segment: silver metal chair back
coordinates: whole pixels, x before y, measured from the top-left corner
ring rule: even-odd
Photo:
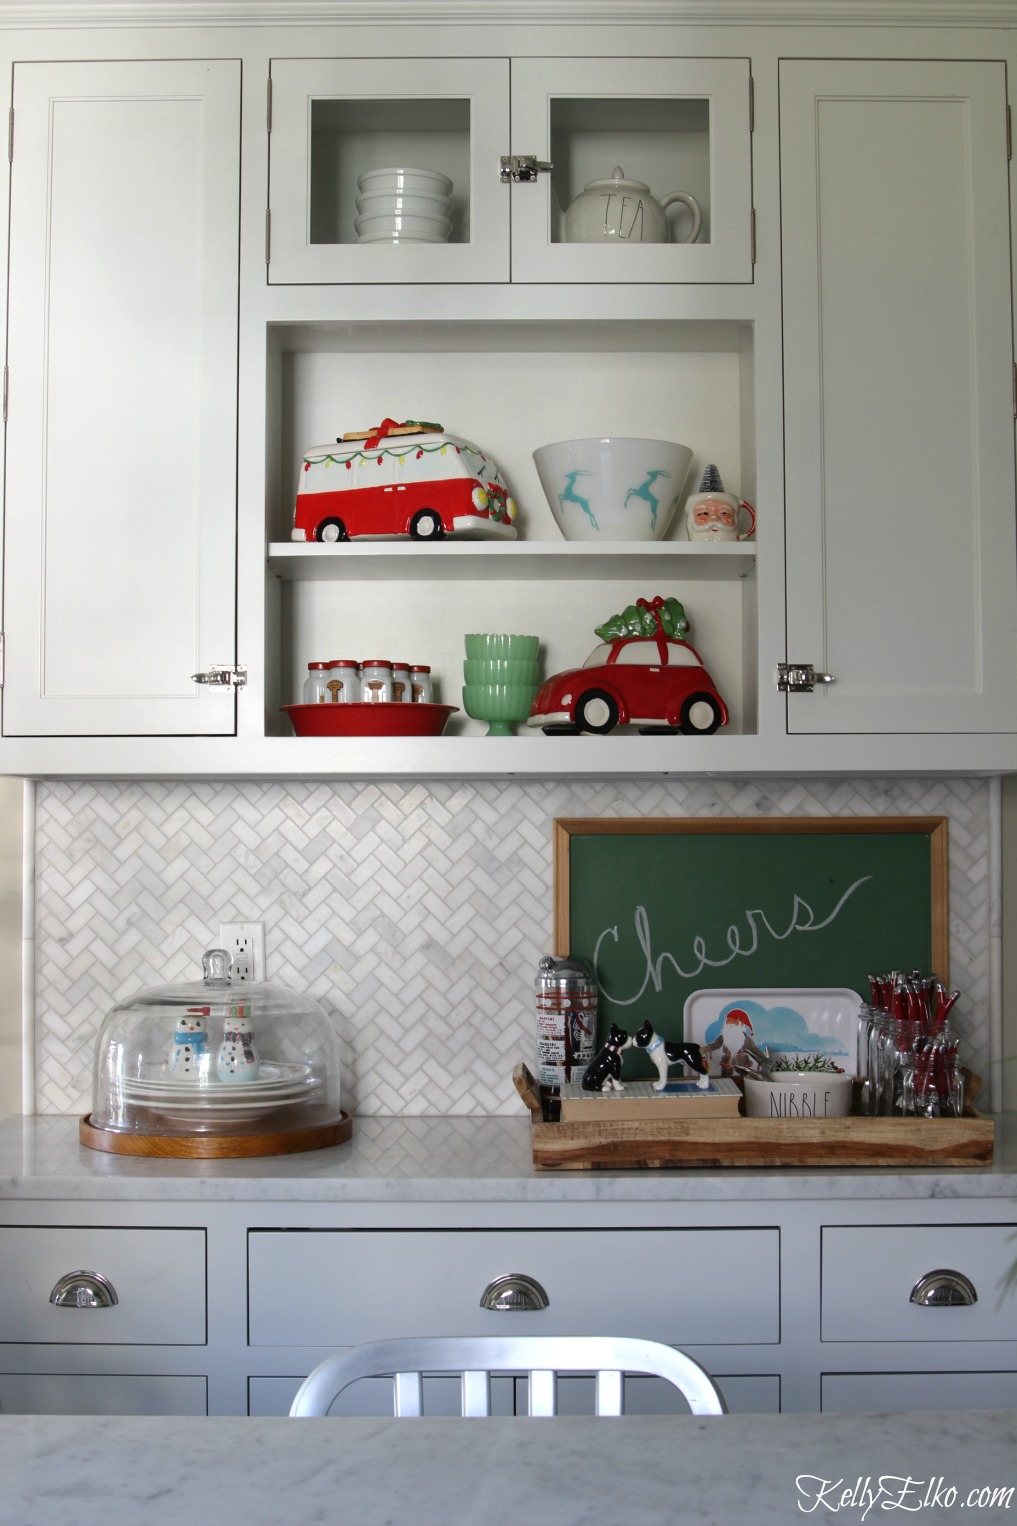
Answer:
[[[291,1416],[325,1416],[340,1391],[361,1378],[390,1376],[394,1378],[394,1413],[397,1418],[422,1415],[423,1374],[454,1373],[461,1375],[462,1416],[489,1417],[491,1372],[524,1373],[528,1376],[528,1413],[532,1416],[554,1416],[557,1412],[557,1374],[596,1373],[596,1415],[617,1416],[623,1413],[624,1373],[651,1375],[664,1379],[682,1391],[694,1415],[719,1415],[727,1413],[723,1398],[707,1371],[685,1353],[654,1341],[621,1337],[485,1336],[394,1339],[361,1345],[330,1356],[317,1366],[300,1386],[289,1412]]]

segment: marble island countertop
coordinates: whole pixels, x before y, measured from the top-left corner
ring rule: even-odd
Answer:
[[[996,1117],[995,1156],[991,1165],[956,1168],[860,1168],[538,1171],[532,1165],[529,1116],[369,1117],[355,1119],[352,1140],[332,1148],[285,1156],[234,1160],[194,1161],[134,1158],[96,1152],[78,1143],[78,1117],[47,1115],[0,1120],[0,1193],[6,1200],[146,1200],[355,1202],[504,1202],[508,1203],[738,1201],[889,1199],[1000,1199],[1014,1196],[1017,1176],[1017,1116]]]
[[[849,1522],[884,1520],[888,1508],[937,1522],[1008,1522],[1017,1503],[1017,1411],[949,1411],[938,1414],[757,1415],[527,1419],[343,1419],[0,1416],[0,1526],[63,1526],[72,1521],[102,1520],[103,1526],[191,1526],[191,1522],[300,1526],[344,1520],[367,1526],[512,1526],[539,1519],[562,1526],[655,1526],[681,1521],[686,1526],[761,1526],[840,1514]]]

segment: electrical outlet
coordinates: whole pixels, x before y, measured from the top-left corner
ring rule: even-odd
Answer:
[[[219,925],[219,946],[232,956],[232,979],[236,981],[259,982],[265,980],[265,924],[261,921],[223,923]]]

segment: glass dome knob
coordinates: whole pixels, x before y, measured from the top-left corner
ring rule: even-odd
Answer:
[[[203,980],[206,986],[217,987],[224,987],[230,985],[231,967],[232,961],[229,952],[219,947],[205,952],[202,957]]]

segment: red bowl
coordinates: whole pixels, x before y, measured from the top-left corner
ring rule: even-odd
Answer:
[[[296,736],[378,736],[389,735],[408,736],[441,735],[450,715],[457,712],[457,707],[433,703],[373,702],[317,703],[285,705],[280,709],[288,715]]]

